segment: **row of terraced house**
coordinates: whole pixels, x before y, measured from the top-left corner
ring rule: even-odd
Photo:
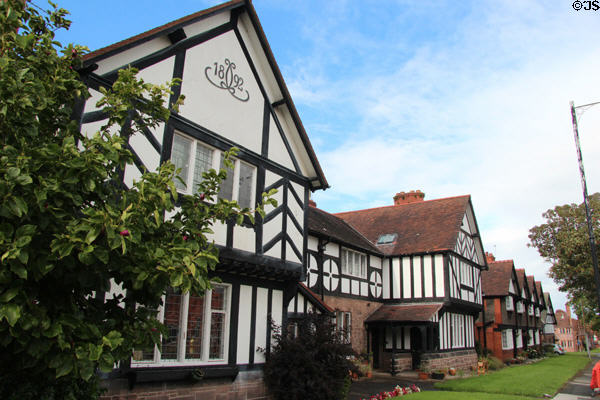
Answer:
[[[81,106],[80,122],[83,132],[91,134],[106,121],[106,115],[95,107],[102,88],[110,87],[122,67],[135,66],[145,81],[159,84],[177,77],[181,82],[172,96],[185,95],[185,104],[165,123],[127,139],[135,161],[124,169],[123,184],[128,187],[146,170],[153,170],[169,159],[179,168],[185,185],[177,185],[182,195],[190,194],[206,169],[223,167],[222,153],[235,145],[240,149],[218,196],[250,207],[261,199],[261,193],[277,188],[278,207],[267,207],[265,216],[239,226],[232,223],[214,225],[211,239],[220,247],[220,262],[211,276],[220,282],[202,297],[169,291],[157,316],[167,326],[169,334],[162,338],[162,346],[133,353],[131,360],[124,360],[105,378],[106,399],[189,398],[268,398],[260,375],[273,338],[270,321],[284,326],[311,311],[331,314],[350,345],[359,353],[372,353],[374,368],[408,370],[421,367],[470,369],[477,363],[476,343],[513,358],[521,349],[539,346],[547,338],[545,328],[553,315],[551,302],[539,283],[509,262],[497,262],[485,254],[470,195],[426,200],[422,191],[398,192],[388,206],[332,214],[318,208],[310,201],[313,192],[329,186],[250,0],[232,0],[87,54],[82,75],[93,97]]]

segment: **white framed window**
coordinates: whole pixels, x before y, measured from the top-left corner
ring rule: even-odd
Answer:
[[[528,333],[528,346],[530,346],[534,345],[534,335],[533,330],[529,330]]]
[[[529,304],[528,309],[528,315],[533,316],[534,314],[534,308],[533,304]]]
[[[213,284],[213,288],[205,292],[204,296],[193,296],[189,293],[183,294],[178,290],[170,289],[163,298],[163,305],[158,312],[158,319],[166,325],[168,334],[161,338],[162,350],[156,346],[152,349],[133,352],[132,365],[143,366],[141,365],[154,366],[220,363],[226,362],[228,351],[230,301],[230,286],[223,284]]]
[[[518,348],[522,348],[523,346],[523,339],[522,330],[518,329],[517,331],[516,329],[516,347]]]
[[[341,338],[344,343],[351,343],[351,333],[352,323],[351,312],[336,311],[336,328]]]
[[[509,349],[513,349],[512,331],[508,329],[507,330],[503,330],[501,334],[502,340],[502,349],[506,350]]]
[[[509,311],[513,311],[514,309],[513,301],[512,296],[507,296],[505,302],[506,306],[506,310]]]
[[[349,275],[361,278],[366,279],[367,275],[366,255],[347,249],[342,249],[341,255],[342,259],[342,267],[341,269],[343,274]]]
[[[536,317],[540,317],[540,309],[537,307],[535,307],[535,315]]]
[[[517,312],[519,313],[523,313],[524,311],[524,306],[522,301],[518,301],[517,304]]]
[[[236,200],[241,207],[252,207],[255,193],[255,167],[238,159],[232,160],[234,164],[233,171],[224,167],[224,153],[219,150],[208,146],[194,139],[176,132],[173,137],[173,142],[171,156],[171,161],[180,172],[179,176],[185,184],[176,179],[175,184],[178,191],[185,194],[191,194],[196,192],[199,184],[202,180],[202,174],[212,168],[218,171],[221,167],[227,171],[227,177],[221,184],[218,197],[228,200]]]

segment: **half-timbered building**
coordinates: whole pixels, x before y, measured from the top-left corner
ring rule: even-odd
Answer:
[[[516,358],[523,345],[520,339],[521,331],[519,313],[523,313],[524,309],[519,306],[521,299],[520,288],[513,260],[495,260],[492,254],[486,253],[489,270],[482,272],[483,295],[484,299],[483,310],[476,323],[476,331],[477,339],[482,347],[492,352],[494,356],[504,361]]]
[[[481,273],[487,266],[470,196],[465,196],[425,201],[422,191],[396,194],[393,206],[339,213],[332,215],[319,210],[310,211],[319,219],[313,224],[309,218],[310,231],[308,264],[309,272],[308,285],[322,295],[327,303],[344,317],[344,313],[350,313],[353,335],[363,330],[356,343],[352,340],[355,349],[372,352],[374,367],[389,369],[392,362],[396,370],[411,369],[422,367],[433,369],[447,367],[468,368],[476,364],[474,322],[482,306]],[[329,221],[326,226],[318,225],[323,221]]]
[[[542,319],[544,323],[542,344],[543,343],[555,344],[555,330],[557,323],[551,299],[549,292],[543,292],[545,303],[545,308],[542,312]]]
[[[328,187],[327,183],[252,5],[249,1],[235,0],[188,16],[91,53],[85,58],[84,77],[92,96],[81,108],[82,132],[92,133],[105,122],[106,116],[96,106],[102,87],[111,87],[120,69],[130,66],[140,69],[139,76],[147,82],[161,84],[174,78],[181,78],[181,84],[174,87],[172,100],[185,94],[185,103],[167,122],[128,139],[128,145],[136,161],[124,169],[123,184],[129,187],[145,170],[152,171],[168,159],[177,166],[186,185],[176,184],[181,195],[190,194],[206,170],[223,168],[223,152],[234,146],[240,149],[218,196],[251,207],[261,200],[261,193],[277,188],[278,207],[268,207],[264,219],[257,215],[256,223],[237,226],[233,223],[215,224],[211,238],[220,247],[220,262],[212,276],[219,281],[203,298],[171,291],[166,294],[158,317],[169,329],[161,347],[137,352],[122,364],[131,366],[114,371],[108,383],[108,396],[126,396],[133,393],[139,399],[150,397],[158,392],[209,396],[217,391],[221,397],[244,398],[250,392],[257,399],[265,391],[257,375],[271,344],[270,319],[281,326],[288,317],[290,300],[297,307],[313,297],[307,288],[298,288],[298,282],[305,277],[304,265],[307,252],[306,210],[310,192]],[[201,380],[201,384],[188,385],[191,378]],[[325,313],[328,309],[313,301]]]

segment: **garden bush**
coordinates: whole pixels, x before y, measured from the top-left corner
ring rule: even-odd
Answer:
[[[349,371],[357,372],[355,366],[351,360],[356,356],[349,345],[343,343],[330,317],[316,314],[310,314],[296,323],[297,329],[288,333],[274,326],[274,344],[271,349],[266,355],[266,363],[264,369],[264,380],[271,394],[275,400],[318,400],[345,399],[349,386]]]

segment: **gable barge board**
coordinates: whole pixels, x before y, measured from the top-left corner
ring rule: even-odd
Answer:
[[[230,1],[230,2],[219,5],[176,20],[148,31],[124,40],[113,45],[102,48],[92,52],[87,55],[86,62],[96,62],[132,48],[161,36],[169,35],[171,33],[186,26],[208,18],[220,13],[245,6],[245,1]]]
[[[237,26],[235,26],[234,31],[244,55],[262,95],[265,100],[265,103],[270,109],[271,116],[275,122],[278,132],[279,133],[290,158],[294,166],[295,171],[300,175],[300,167],[293,151],[283,131],[283,129],[274,109],[268,101],[268,97],[266,91],[250,54]]]
[[[301,139],[305,147],[308,151],[307,152],[318,178],[317,180],[321,185],[324,190],[330,187],[318,162],[313,148],[308,139],[307,135],[296,108],[285,83],[283,77],[274,57],[271,49],[266,39],[266,36],[258,19],[256,12],[250,2],[247,14],[257,34],[264,53],[274,74],[275,79],[285,99],[287,107],[294,122],[298,130]],[[313,184],[311,184],[311,190],[313,190]]]
[[[233,28],[232,24],[228,22],[210,30],[191,37],[166,47],[153,53],[103,74],[101,76],[110,81],[115,81],[118,75],[118,71],[124,68],[129,67],[137,68],[138,70],[142,70],[190,48],[219,36],[232,30]]]

